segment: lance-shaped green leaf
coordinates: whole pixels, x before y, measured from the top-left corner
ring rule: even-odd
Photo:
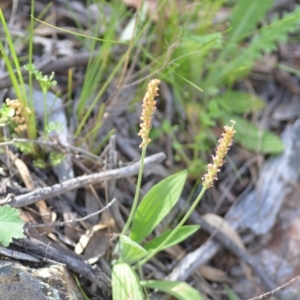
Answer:
[[[143,281],[142,280],[141,285],[148,288],[155,289],[167,293],[180,300],[204,300],[204,299],[197,290],[190,286],[186,283],[185,282],[173,281],[151,280],[149,281]]]
[[[119,241],[117,245],[116,250],[117,254],[119,255],[120,261],[130,264],[144,257],[148,253],[144,248],[134,241],[133,241],[128,237],[124,235],[120,235]]]
[[[180,228],[176,233],[165,246],[160,250],[163,250],[175,245],[181,242],[191,235],[195,233],[200,227],[199,225],[188,225]],[[149,242],[144,245],[145,250],[155,249],[165,240],[172,231],[173,230],[168,230],[161,235],[157,237],[156,237]]]
[[[5,206],[0,206],[0,244],[5,247],[8,247],[11,242],[12,242],[12,238],[17,238],[15,239],[23,238],[23,228],[24,224],[19,215],[20,212],[16,209],[12,208],[8,205],[3,205]]]
[[[171,210],[175,205],[178,201],[184,185],[186,178],[187,172],[184,170],[168,177],[159,183],[152,187],[150,191],[145,195],[141,201],[140,205],[138,207],[133,220],[131,229],[130,238],[138,243],[139,243],[152,232],[155,227],[160,223]]]
[[[144,300],[145,298],[138,278],[135,272],[128,264],[124,263],[117,263],[113,266],[112,275],[112,287],[113,299],[118,300],[124,299]]]

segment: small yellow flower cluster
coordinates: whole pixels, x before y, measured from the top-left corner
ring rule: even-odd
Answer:
[[[156,108],[156,101],[154,100],[155,96],[158,96],[158,86],[160,82],[161,81],[157,79],[152,79],[148,85],[147,90],[147,91],[143,100],[141,119],[143,121],[140,125],[141,128],[138,134],[142,139],[142,142],[139,147],[144,147],[148,145],[151,141],[149,137],[149,133],[151,128],[152,116]]]
[[[233,137],[236,131],[233,129],[235,122],[231,121],[232,125],[231,127],[229,126],[225,126],[224,129],[225,130],[222,134],[221,138],[219,139],[218,144],[216,151],[216,155],[212,157],[213,161],[213,163],[212,164],[208,164],[207,169],[207,173],[203,176],[202,181],[203,179],[203,185],[205,188],[209,188],[213,186],[213,182],[218,179],[217,178],[217,174],[224,163],[224,158],[228,151],[232,143]]]
[[[15,110],[15,115],[11,118],[12,122],[13,120],[17,125],[14,130],[15,132],[20,133],[28,129],[27,128],[27,127],[25,115],[26,113],[30,113],[30,109],[28,107],[24,107],[22,103],[17,99],[13,100],[9,99],[6,99],[6,105],[11,108]]]

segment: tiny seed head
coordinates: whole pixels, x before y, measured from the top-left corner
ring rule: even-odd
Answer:
[[[232,126],[224,126],[224,131],[222,134],[221,138],[219,139],[216,151],[216,155],[211,157],[213,158],[212,159],[213,163],[208,165],[207,168],[207,173],[203,176],[202,181],[203,179],[203,185],[205,188],[209,188],[213,186],[213,182],[218,179],[217,178],[217,173],[221,171],[220,170],[225,161],[224,162],[224,158],[228,151],[232,143],[233,137],[236,131],[233,129],[235,122],[231,120]]]
[[[148,145],[151,141],[149,137],[149,133],[151,129],[152,117],[154,112],[156,108],[156,102],[154,98],[158,95],[157,90],[158,92],[158,86],[160,82],[158,79],[153,79],[153,81],[152,79],[148,85],[147,90],[147,91],[144,97],[142,107],[142,113],[140,119],[143,121],[140,125],[140,130],[138,134],[142,139],[142,142],[139,147],[144,147]]]

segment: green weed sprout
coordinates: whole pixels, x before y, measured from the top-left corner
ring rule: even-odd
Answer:
[[[148,254],[145,258],[140,261],[138,265],[142,265],[145,263],[163,249],[166,244],[172,239],[184,224],[197,206],[204,194],[207,189],[213,186],[214,181],[217,180],[217,174],[221,168],[224,163],[224,159],[232,143],[235,132],[234,127],[235,122],[231,121],[233,126],[224,126],[224,131],[221,137],[218,142],[218,145],[216,151],[216,155],[212,157],[213,162],[207,166],[207,173],[203,176],[202,181],[203,187],[201,191],[196,199],[193,204],[185,215],[180,222],[170,234],[157,248]]]
[[[27,70],[30,75],[34,75],[36,80],[40,85],[43,94],[44,108],[44,126],[45,128],[48,126],[47,109],[47,94],[51,86],[56,86],[58,81],[54,80],[54,72],[52,72],[50,76],[46,75],[43,75],[41,71],[37,70],[35,66],[32,64],[28,64],[24,66],[24,69]],[[45,129],[45,134],[46,139],[48,135]]]
[[[144,161],[147,146],[152,141],[149,137],[150,129],[151,131],[152,116],[156,108],[156,102],[154,99],[158,94],[158,86],[160,82],[158,79],[153,79],[148,85],[147,91],[143,100],[142,111],[141,118],[142,122],[140,126],[141,128],[138,134],[142,139],[142,141],[139,147],[142,148],[141,160],[138,178],[135,196],[130,214],[126,223],[123,229],[122,234],[126,234],[127,231],[131,223],[135,213],[138,202],[139,195],[142,177]]]
[[[198,225],[184,225],[208,188],[212,187],[215,180],[217,180],[217,175],[224,163],[224,158],[230,147],[235,133],[234,126],[235,122],[231,120],[232,126],[224,126],[224,132],[219,140],[215,155],[212,159],[212,163],[207,166],[207,173],[203,176],[202,181],[203,188],[190,208],[176,227],[172,230],[168,230],[162,234],[143,244],[143,242],[170,212],[174,207],[178,201],[185,183],[187,173],[186,170],[179,172],[168,177],[152,187],[149,191],[138,204],[143,168],[143,164],[147,147],[150,142],[149,133],[151,129],[151,123],[153,114],[156,108],[156,102],[154,99],[157,95],[159,80],[155,79],[148,84],[148,88],[143,101],[143,108],[141,118],[142,122],[140,126],[141,128],[138,134],[142,139],[140,146],[142,148],[141,161],[136,190],[134,199],[130,214],[120,236],[115,251],[119,258],[113,262],[112,279],[112,283],[113,299],[127,299],[128,297],[139,300],[145,299],[145,288],[155,289],[169,294],[179,299],[190,300],[204,300],[199,292],[184,282],[174,281],[152,280],[140,280],[135,269],[139,269],[159,252],[179,243],[197,231],[201,227]],[[177,294],[176,290],[181,291]]]
[[[35,66],[32,64],[28,64],[24,66],[24,69],[28,71],[28,73],[35,76],[35,78],[39,83],[42,91],[44,95],[48,92],[51,86],[55,86],[57,85],[57,81],[55,80],[54,79],[54,72],[52,72],[50,76],[46,75],[43,75],[41,71],[37,70]]]

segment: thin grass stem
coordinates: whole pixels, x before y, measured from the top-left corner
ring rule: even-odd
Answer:
[[[126,234],[133,219],[136,211],[139,197],[141,184],[143,172],[144,165],[144,161],[146,152],[147,145],[143,147],[142,148],[141,159],[140,164],[138,178],[137,182],[135,195],[132,207],[130,213],[130,214],[124,227],[121,234]]]

